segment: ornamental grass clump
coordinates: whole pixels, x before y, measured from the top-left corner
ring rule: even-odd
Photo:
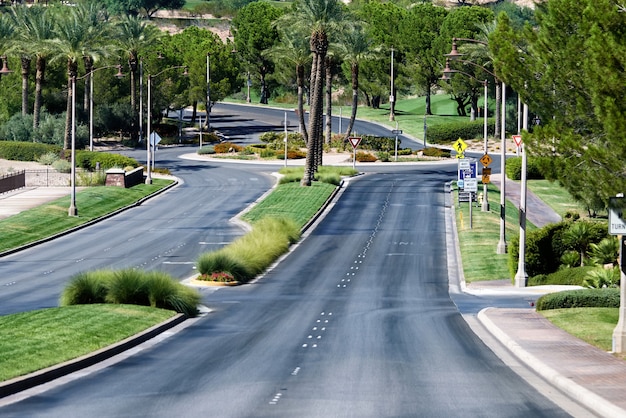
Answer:
[[[181,313],[191,317],[198,314],[197,306],[200,301],[200,294],[195,290],[187,287],[176,281],[166,273],[160,272],[148,272],[131,269],[118,270],[103,270],[79,273],[72,278],[60,297],[61,306],[98,303],[125,304],[131,304],[171,310]]]
[[[300,232],[296,224],[292,220],[273,218],[265,218],[255,223],[252,231],[236,240],[232,243],[218,251],[201,255],[197,263],[197,268],[200,273],[199,280],[212,280],[214,274],[224,273],[233,276],[236,281],[243,283],[250,281],[257,275],[264,271],[279,257],[287,251],[290,245],[298,240],[300,236]]]

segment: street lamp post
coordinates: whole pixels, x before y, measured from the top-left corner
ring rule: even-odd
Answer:
[[[391,51],[391,58],[390,81],[390,111],[389,120],[391,121],[395,121],[394,106],[395,101],[394,92],[394,49],[392,46]]]
[[[90,76],[90,102],[89,106],[90,130],[90,151],[93,147],[93,73],[97,71],[109,68],[117,68],[118,72],[115,76],[119,78],[124,76],[121,71],[121,65],[117,64],[94,69],[80,78],[73,74],[71,76],[71,94],[72,94],[71,109],[71,176],[70,174],[71,189],[70,205],[68,209],[68,216],[78,216],[78,212],[76,204],[76,102],[76,80],[84,79],[86,77]]]
[[[518,258],[518,269],[515,276],[515,286],[522,288],[527,286],[528,279],[528,275],[525,269],[525,257],[526,235],[527,189],[527,154],[525,144],[521,143],[520,148],[522,155],[521,189],[519,212],[520,232]],[[523,106],[522,119],[522,129],[528,131],[528,106],[524,102]]]
[[[207,133],[211,132],[210,131],[210,114],[211,110],[210,91],[210,54],[207,54],[206,67],[206,102],[207,124]]]
[[[251,102],[250,92],[251,84],[252,86],[252,81],[250,76],[250,72],[247,72],[247,91],[246,102],[249,103]]]
[[[146,139],[147,161],[147,173],[146,177],[145,184],[152,184],[151,170],[152,156],[152,144],[151,119],[151,92],[152,78],[156,77],[162,74],[167,71],[175,69],[185,68],[185,72],[183,74],[185,77],[187,74],[187,66],[174,66],[165,69],[154,75],[148,73],[147,86],[147,135]]]

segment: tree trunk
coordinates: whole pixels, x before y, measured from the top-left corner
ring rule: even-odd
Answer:
[[[310,136],[305,168],[301,183],[302,186],[310,186],[313,180],[315,172],[317,168],[316,163],[317,150],[322,138],[321,124],[323,112],[324,65],[325,56],[328,46],[327,38],[325,32],[313,32],[310,43],[313,54],[313,66],[315,67],[314,76],[312,75],[314,82],[311,87],[312,92],[311,97],[311,106],[309,118],[309,130]]]
[[[45,71],[46,65],[46,58],[39,56],[41,57],[37,57],[36,64],[35,92],[33,111],[33,128],[36,129],[38,128],[40,120],[40,114],[42,103],[42,91],[44,80]]]
[[[350,119],[348,127],[346,131],[345,137],[348,138],[352,131],[356,117],[357,112],[358,100],[358,84],[359,68],[358,63],[354,62],[351,65],[352,91],[352,106]]]
[[[326,110],[325,143],[330,145],[332,137],[332,63],[332,58],[327,55],[326,60],[325,70],[326,80]],[[322,157],[320,151],[319,161],[320,166],[322,162]]]
[[[267,90],[266,77],[266,69],[263,65],[260,70],[261,86],[260,103],[263,104],[268,104],[268,97],[269,95]]]
[[[21,65],[22,87],[22,115],[24,116],[28,114],[28,77],[30,72],[31,64],[31,58],[25,56],[21,56]]]
[[[427,86],[425,98],[425,111],[426,115],[432,115],[431,100],[430,83],[426,83],[428,84]]]
[[[304,102],[303,98],[304,82],[304,71],[305,69],[303,65],[296,65],[297,86],[298,102],[298,107],[299,129],[304,139],[305,143],[308,147],[308,135],[307,128],[305,123],[304,114]]]

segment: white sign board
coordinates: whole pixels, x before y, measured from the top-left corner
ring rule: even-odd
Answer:
[[[609,198],[609,234],[614,235],[626,235],[626,200],[621,197]]]
[[[478,188],[477,180],[476,178],[472,178],[466,177],[464,180],[464,191],[469,192],[477,192]]]
[[[150,144],[153,146],[157,145],[162,139],[156,132],[152,132],[150,135]]]

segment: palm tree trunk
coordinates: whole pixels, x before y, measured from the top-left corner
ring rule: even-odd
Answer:
[[[332,59],[329,55],[326,58],[325,72],[326,78],[326,113],[325,140],[326,144],[330,144],[332,137]],[[321,164],[321,153],[320,155],[320,166]]]
[[[21,65],[22,87],[22,115],[28,115],[28,77],[30,72],[31,62],[31,58],[26,56],[21,56]]]
[[[86,110],[89,108],[90,99],[91,95],[89,85],[90,87],[91,78],[93,75],[92,71],[93,69],[93,60],[89,57],[85,56],[84,59],[85,70],[87,76],[85,77],[84,86],[83,109]]]
[[[352,131],[356,117],[357,112],[358,100],[358,84],[359,66],[357,62],[353,62],[351,65],[352,91],[352,106],[350,119],[348,127],[345,136],[347,138],[349,137]]]
[[[304,70],[305,70],[303,65],[297,65],[296,68],[297,84],[298,106],[298,112],[300,131],[302,134],[306,145],[308,145],[308,134],[304,118],[304,105],[303,101],[304,79]]]
[[[318,145],[321,137],[320,122],[323,111],[323,63],[324,57],[314,51],[313,64],[315,71],[312,75],[314,82],[311,86],[311,106],[309,118],[309,131],[310,135],[304,173],[301,183],[302,186],[310,186],[316,170],[316,154]],[[312,39],[311,44],[315,41]]]
[[[40,114],[42,103],[42,89],[44,81],[44,77],[46,65],[46,59],[43,57],[37,57],[36,64],[35,92],[33,111],[33,128],[36,129],[38,128],[40,120]]]

